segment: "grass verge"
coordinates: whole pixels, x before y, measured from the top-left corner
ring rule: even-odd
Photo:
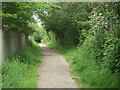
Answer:
[[[2,68],[2,88],[36,88],[37,84],[38,72],[38,68],[41,62],[42,58],[41,51],[41,47],[40,49],[39,45],[32,41],[29,41],[28,45],[23,49],[19,51],[18,51],[16,55],[10,58],[6,58],[3,63]]]

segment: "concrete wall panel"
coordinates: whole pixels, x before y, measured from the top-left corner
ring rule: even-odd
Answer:
[[[2,40],[2,46],[3,44],[2,51],[2,55],[0,55],[0,57],[4,55],[5,56],[9,56],[7,57],[12,56],[16,53],[16,51],[25,47],[27,43],[27,39],[25,35],[24,34],[20,34],[19,32],[19,34],[15,32],[8,31],[4,31],[0,30],[2,31],[0,32],[2,36],[1,38],[0,36],[0,40]]]
[[[3,38],[2,34],[2,30],[0,30],[0,69],[1,69],[3,57],[2,48],[3,47],[2,42],[2,36]]]

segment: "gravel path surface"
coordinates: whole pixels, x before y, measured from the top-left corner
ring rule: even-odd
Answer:
[[[77,88],[77,86],[72,78],[72,76],[71,76],[68,68],[69,66],[67,62],[65,60],[56,50],[57,49],[50,48],[42,44],[40,44],[41,50],[42,48],[43,59],[42,64],[41,64],[38,72],[39,74],[38,83],[37,88]]]

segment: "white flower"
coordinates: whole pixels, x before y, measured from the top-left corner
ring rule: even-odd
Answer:
[[[102,13],[99,13],[99,15],[102,15]]]

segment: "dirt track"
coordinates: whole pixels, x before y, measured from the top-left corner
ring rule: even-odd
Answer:
[[[40,44],[41,50],[42,48],[43,59],[42,64],[40,66],[39,71],[39,75],[37,88],[77,88],[77,87],[73,79],[72,78],[68,69],[69,65],[68,64],[65,60],[55,49],[51,48],[48,47],[42,44]]]

